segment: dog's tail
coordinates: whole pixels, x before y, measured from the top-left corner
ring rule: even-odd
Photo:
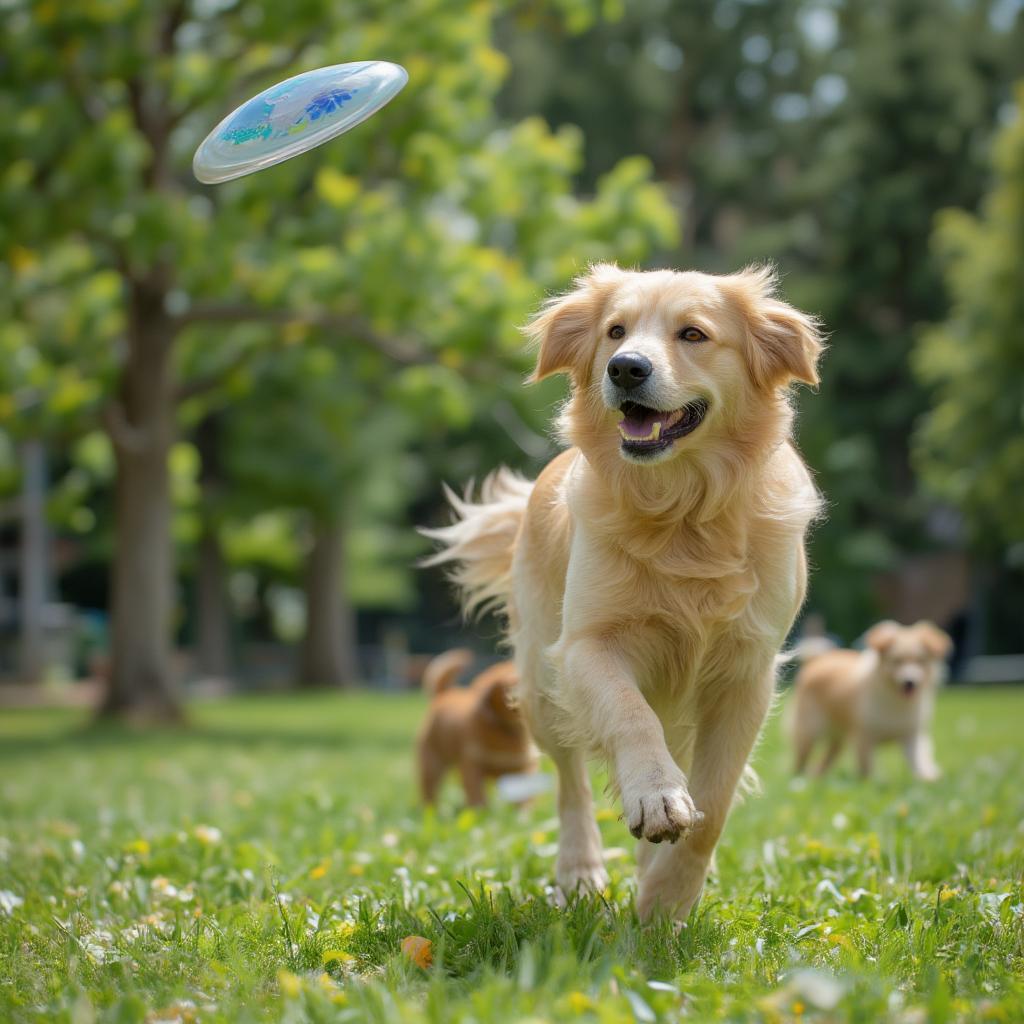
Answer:
[[[456,648],[438,655],[427,664],[422,677],[422,686],[425,693],[432,698],[452,686],[460,675],[472,664],[474,657],[473,652],[466,648]]]
[[[511,590],[511,569],[515,545],[533,486],[533,482],[503,467],[488,476],[481,486],[478,500],[473,500],[471,484],[462,498],[445,486],[445,492],[455,514],[455,521],[447,527],[419,530],[422,534],[441,543],[441,549],[421,562],[423,566],[451,564],[450,577],[459,589],[463,611],[467,617],[476,617],[488,611],[507,613]]]
[[[836,644],[826,637],[820,636],[803,637],[794,647],[777,655],[775,660],[776,668],[784,668],[794,663],[802,664],[813,659],[836,649]]]

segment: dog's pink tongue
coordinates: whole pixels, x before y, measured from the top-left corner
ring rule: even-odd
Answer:
[[[652,434],[655,422],[663,422],[666,414],[661,413],[654,410],[633,411],[620,422],[620,430],[625,437],[633,439],[646,439]]]
[[[682,418],[682,414],[679,410],[667,412],[648,409],[634,409],[620,421],[619,429],[623,438],[636,441],[657,440],[666,429],[674,425]]]

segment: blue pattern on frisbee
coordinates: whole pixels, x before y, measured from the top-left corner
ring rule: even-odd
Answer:
[[[288,125],[276,128],[274,124],[275,104],[259,96],[241,108],[237,119],[239,123],[222,132],[221,139],[236,145],[256,140],[263,140],[287,136],[305,128],[307,119],[313,121],[338,112],[359,90],[334,89],[317,95],[305,107],[303,115]]]
[[[306,111],[311,120],[317,120],[323,115],[331,114],[340,109],[344,103],[352,98],[353,93],[358,92],[358,88],[351,91],[337,90],[325,93],[314,98],[307,107]]]

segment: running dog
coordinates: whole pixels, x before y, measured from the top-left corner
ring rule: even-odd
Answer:
[[[885,620],[867,631],[864,650],[828,649],[807,656],[795,682],[791,727],[796,756],[796,772],[804,772],[817,741],[827,739],[827,749],[816,771],[820,775],[828,771],[848,739],[853,740],[862,776],[871,774],[874,747],[883,742],[899,741],[916,778],[933,782],[940,777],[929,732],[937,688],[945,674],[945,663],[953,645],[948,635],[926,620],[909,627]]]
[[[572,388],[559,423],[567,446],[532,483],[502,468],[485,482],[477,501],[448,493],[457,518],[451,526],[425,532],[443,544],[432,563],[450,563],[468,613],[491,607],[505,614],[531,733],[559,770],[560,845],[554,874],[562,893],[602,889],[607,881],[586,764],[590,755],[605,759],[630,832],[638,839],[638,909],[643,918],[660,911],[685,920],[702,891],[710,861],[774,694],[777,654],[805,597],[805,532],[819,511],[820,497],[792,442],[791,384],[817,384],[822,341],[816,321],[777,298],[773,271],[756,267],[728,276],[673,271],[631,272],[608,264],[591,267],[569,293],[548,302],[527,328],[539,348],[533,380],[566,373]]]
[[[443,777],[450,768],[458,767],[468,805],[481,806],[486,803],[485,780],[506,774],[530,771],[536,766],[536,752],[513,697],[516,681],[515,667],[509,660],[493,665],[479,674],[468,687],[455,686],[456,679],[473,663],[473,653],[465,649],[455,649],[436,657],[425,669],[422,686],[432,699],[418,738],[418,755],[421,795],[425,804],[435,804]]]

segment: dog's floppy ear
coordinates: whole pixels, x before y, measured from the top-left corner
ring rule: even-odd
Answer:
[[[897,637],[902,627],[894,621],[886,620],[876,624],[865,635],[865,644],[883,654]]]
[[[491,709],[499,719],[510,721],[518,717],[519,713],[518,704],[514,691],[514,680],[502,678],[494,681],[488,691],[486,698],[490,705]]]
[[[537,382],[556,373],[569,373],[580,383],[589,362],[592,335],[605,298],[623,272],[611,264],[596,264],[574,281],[572,292],[549,299],[526,327],[526,332],[538,349],[537,363],[529,381]]]
[[[945,660],[949,655],[953,646],[952,640],[947,633],[928,620],[923,620],[915,624],[915,629],[919,634],[925,647],[934,658]]]
[[[797,380],[815,387],[819,382],[817,363],[825,345],[817,320],[776,298],[777,276],[772,266],[750,267],[727,279],[727,284],[743,308],[748,322],[748,360],[752,377],[758,387],[769,391]]]

